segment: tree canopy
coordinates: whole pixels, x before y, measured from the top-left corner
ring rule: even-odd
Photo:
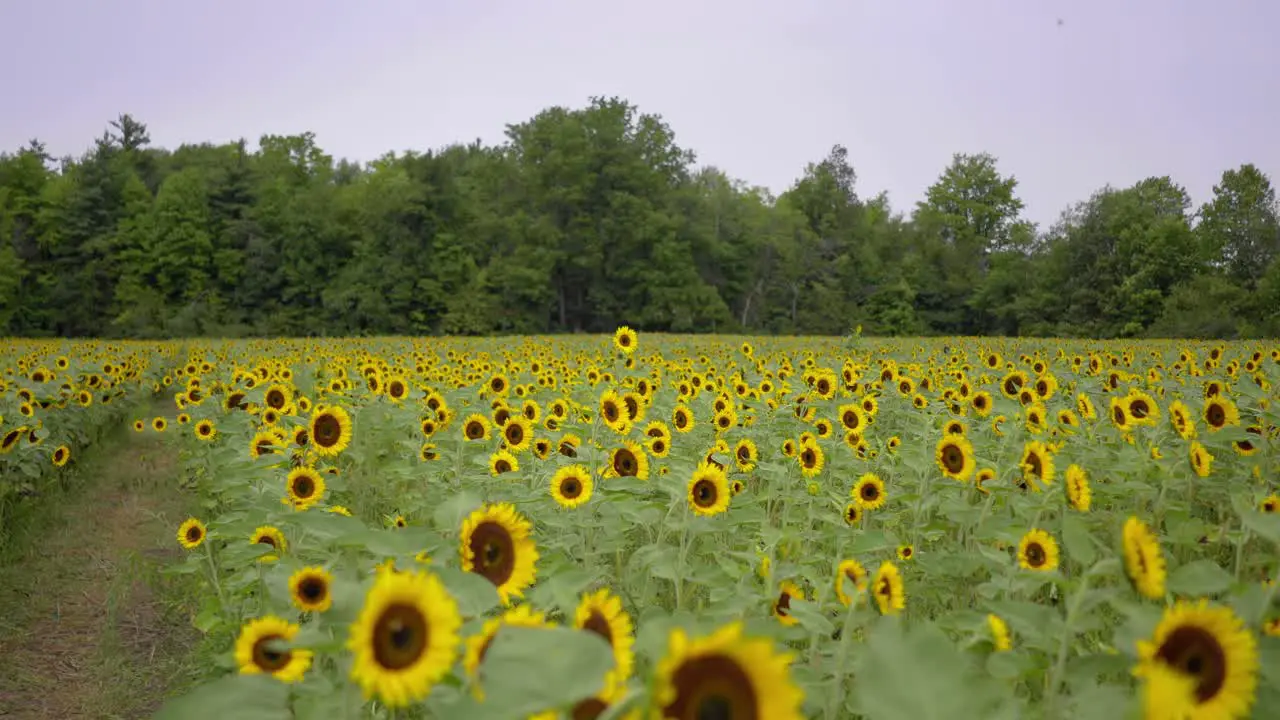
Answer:
[[[910,214],[892,209],[885,195],[860,196],[852,160],[838,144],[778,197],[697,162],[662,119],[618,98],[594,98],[583,108],[553,107],[506,129],[505,142],[460,144],[422,152],[389,153],[369,163],[333,160],[309,133],[230,143],[153,148],[147,126],[126,113],[115,120],[81,157],[55,160],[38,139],[0,157],[0,334],[13,336],[386,335],[596,332],[627,324],[644,331],[842,334],[859,325],[869,334],[1236,337],[1280,334],[1280,214],[1271,180],[1252,164],[1226,170],[1205,205],[1194,209],[1185,189],[1168,177],[1150,177],[1128,188],[1103,187],[1044,230],[1025,220],[1017,182],[990,154],[956,154]]]

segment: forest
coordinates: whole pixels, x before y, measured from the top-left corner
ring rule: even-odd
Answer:
[[[390,152],[368,163],[334,158],[319,148],[312,133],[165,149],[152,147],[147,126],[127,113],[116,118],[81,157],[53,158],[39,140],[0,155],[0,336],[186,337],[541,334],[610,331],[624,323],[642,331],[817,335],[939,335],[1102,337],[1255,337],[1280,335],[1280,228],[1275,193],[1268,176],[1251,164],[1225,170],[1206,203],[1197,208],[1173,177],[1150,177],[1126,188],[1104,187],[1064,211],[1052,227],[1040,228],[1024,219],[1016,181],[990,154],[956,154],[910,211],[892,208],[885,194],[859,195],[853,159],[840,144],[799,171],[797,180],[779,197],[697,162],[662,118],[619,98],[597,97],[581,108],[552,107],[506,129],[504,142],[492,147],[477,141],[424,151]]]

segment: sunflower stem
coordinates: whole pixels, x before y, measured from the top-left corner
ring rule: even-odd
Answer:
[[[206,551],[205,553],[210,575],[210,582],[214,587],[216,595],[219,601],[219,607],[225,614],[226,608],[225,599],[216,568],[216,566],[213,556],[212,543],[210,539],[206,536],[204,544]]]
[[[1240,580],[1244,549],[1251,537],[1250,530],[1242,523],[1242,535],[1236,546],[1234,565],[1234,577],[1237,582]]]
[[[683,585],[689,534],[688,528],[690,519],[688,506],[686,502],[681,532],[679,551],[677,561],[675,587],[675,611],[679,611],[682,607],[683,593]]]
[[[851,600],[845,614],[841,632],[840,645],[837,656],[835,670],[823,717],[828,719],[835,717],[837,703],[843,695],[843,686],[845,674],[845,668],[848,659],[849,649],[852,644],[852,632],[854,615],[859,602],[864,593],[858,591]]]
[[[1080,585],[1073,594],[1069,603],[1063,629],[1058,648],[1054,667],[1049,679],[1048,693],[1050,710],[1049,717],[1057,717],[1059,712],[1060,688],[1063,678],[1070,642],[1073,636],[1073,627],[1083,602],[1089,591],[1089,584],[1092,574],[1091,570],[1086,572],[1082,575]]]

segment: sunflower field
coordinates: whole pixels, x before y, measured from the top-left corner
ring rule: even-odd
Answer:
[[[215,651],[206,683],[161,711],[174,718],[756,718],[1264,718],[1280,709],[1280,392],[1280,348],[1273,344],[970,339],[651,337],[621,327],[614,336],[408,339],[201,341],[117,350],[107,373],[101,347],[82,360],[111,388],[131,378],[165,398],[164,414],[129,418],[137,432],[164,433],[202,510],[174,530],[186,557],[167,570],[200,590],[192,621]],[[74,380],[58,401],[71,411],[86,372],[71,362],[58,373]],[[55,349],[24,354],[22,389]]]

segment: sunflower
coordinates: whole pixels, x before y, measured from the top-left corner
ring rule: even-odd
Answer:
[[[491,455],[489,461],[490,474],[495,477],[506,473],[515,472],[519,470],[519,464],[517,458],[511,453],[505,450],[498,450]]]
[[[336,456],[348,447],[352,439],[352,424],[350,416],[344,408],[337,406],[327,406],[322,409],[318,407],[313,413],[309,425],[309,436],[316,453],[322,456]]]
[[[180,544],[186,549],[193,549],[201,545],[207,535],[207,529],[204,523],[198,519],[194,518],[189,518],[181,524],[177,532],[177,538]]]
[[[217,435],[216,427],[212,420],[202,419],[195,424],[194,429],[195,438],[207,442],[213,441]]]
[[[843,514],[846,523],[851,526],[855,526],[860,522],[863,515],[863,509],[859,502],[855,500],[846,504]]]
[[[669,454],[670,450],[669,439],[665,437],[655,437],[650,440],[645,447],[648,449],[649,453],[658,458],[664,458]]]
[[[1075,464],[1070,464],[1065,473],[1065,482],[1068,499],[1072,507],[1081,512],[1088,512],[1091,504],[1091,491],[1087,474],[1082,468]]]
[[[935,452],[935,459],[938,466],[944,475],[962,482],[967,481],[974,470],[975,466],[972,444],[962,435],[945,435],[938,441]]]
[[[1197,441],[1193,441],[1189,449],[1189,457],[1191,465],[1197,476],[1202,477],[1208,477],[1211,472],[1214,456],[1206,449],[1204,445]]]
[[[851,430],[862,431],[866,424],[866,419],[862,408],[856,404],[841,405],[838,409],[838,416],[843,427],[847,430]]]
[[[1217,431],[1229,426],[1238,424],[1240,420],[1238,409],[1232,401],[1224,397],[1216,396],[1206,400],[1203,410],[1203,419],[1211,432]]]
[[[695,418],[691,410],[685,404],[677,404],[673,410],[672,415],[672,424],[678,432],[683,433],[690,432],[694,427],[696,423]]]
[[[1166,609],[1150,640],[1137,641],[1139,661],[1132,674],[1144,680],[1144,701],[1147,717],[1212,718],[1247,717],[1254,702],[1259,667],[1257,644],[1252,633],[1229,607],[1212,606],[1204,599],[1197,602],[1178,601],[1173,607]]]
[[[905,593],[901,574],[897,567],[890,561],[883,561],[877,571],[872,582],[877,609],[883,615],[894,615],[900,613],[905,607]]]
[[[436,577],[423,571],[380,573],[368,593],[359,616],[351,628],[347,645],[354,655],[351,677],[361,686],[366,698],[377,697],[389,707],[401,707],[426,697],[433,685],[449,673],[457,657],[461,619],[456,602]]]
[[[1122,432],[1126,432],[1131,429],[1131,419],[1128,412],[1128,408],[1124,398],[1118,397],[1113,397],[1110,402],[1110,416],[1115,427]]]
[[[712,463],[703,462],[692,473],[687,488],[687,497],[690,509],[698,516],[711,516],[724,512],[728,508],[730,493],[726,475],[721,468]]]
[[[1060,554],[1056,540],[1048,532],[1032,528],[1020,540],[1018,550],[1018,562],[1021,567],[1029,570],[1046,572],[1055,570],[1058,566]]]
[[[883,480],[874,473],[864,473],[851,488],[850,495],[863,510],[875,510],[881,508],[886,502],[885,486]]]
[[[306,509],[317,502],[323,497],[325,490],[325,483],[321,474],[311,467],[302,466],[291,470],[286,479],[287,500],[297,509],[302,510]]]
[[[1131,516],[1126,521],[1123,528],[1122,541],[1126,574],[1136,590],[1144,597],[1155,600],[1161,600],[1165,595],[1166,565],[1157,537],[1148,526],[1136,517]]]
[[[752,440],[745,438],[738,441],[734,450],[734,455],[736,463],[739,469],[743,471],[749,471],[754,469],[759,458],[757,446]]]
[[[581,439],[572,433],[568,433],[561,437],[557,447],[557,452],[564,457],[577,458],[577,450],[581,443]]]
[[[1269,514],[1280,513],[1280,495],[1272,494],[1262,500],[1259,504],[1259,511]]]
[[[845,590],[845,580],[847,579],[855,590],[860,593],[866,590],[869,576],[864,567],[855,559],[850,558],[840,562],[836,569],[835,578],[835,588],[837,597],[841,604],[847,607],[852,603],[853,599]]]
[[[490,428],[488,420],[481,414],[476,413],[468,416],[463,423],[462,430],[464,438],[469,441],[486,440],[490,437]]]
[[[793,681],[790,674],[791,654],[775,652],[770,640],[744,637],[741,622],[733,622],[704,637],[691,638],[680,628],[673,630],[669,638],[667,655],[657,664],[652,716],[682,720],[705,718],[766,718],[770,720],[800,720],[804,693]]]
[[[808,442],[802,442],[796,457],[803,476],[807,478],[821,474],[825,462],[824,453],[815,440]]]
[[[991,394],[986,391],[978,391],[969,400],[970,407],[974,410],[977,415],[984,418],[988,416],[992,409],[993,403]]]
[[[62,445],[57,447],[51,455],[51,460],[54,466],[58,467],[62,467],[66,465],[70,459],[71,455],[70,447]]]
[[[262,526],[255,529],[254,533],[250,537],[250,543],[266,545],[272,548],[277,552],[269,552],[259,557],[258,562],[272,562],[278,559],[278,554],[283,552],[288,547],[282,532],[274,526]]]
[[[772,613],[783,625],[790,626],[797,624],[798,620],[790,615],[790,603],[793,599],[804,600],[806,595],[802,589],[790,581],[783,581],[780,585],[779,593],[772,604]]]
[[[987,621],[992,637],[992,643],[996,652],[1003,652],[1011,649],[1011,635],[1007,624],[998,616],[994,614],[987,614]]]
[[[292,648],[287,644],[298,632],[299,626],[274,616],[265,616],[250,621],[242,627],[235,645],[235,656],[240,674],[269,674],[283,682],[290,683],[300,680],[312,662],[312,651]]]
[[[1197,434],[1196,426],[1190,408],[1180,400],[1176,400],[1169,405],[1169,415],[1170,423],[1182,439],[1193,439]]]
[[[600,636],[608,643],[613,652],[614,666],[606,681],[606,687],[621,685],[631,674],[634,663],[634,624],[623,608],[620,598],[606,588],[582,597],[575,612],[574,627]]]
[[[420,447],[418,456],[420,460],[425,462],[437,460],[440,456],[436,446],[434,443],[425,443]]]
[[[302,567],[289,577],[289,586],[291,598],[294,605],[303,611],[323,612],[329,609],[332,603],[331,590],[333,576],[323,568],[318,566]]]
[[[532,525],[508,503],[486,505],[472,512],[464,521],[461,528],[460,551],[462,570],[484,576],[496,587],[503,603],[509,605],[513,597],[523,597],[523,591],[534,582],[536,575],[536,562],[539,556],[535,543],[531,537]]]
[[[649,466],[648,459],[642,447],[638,444],[627,440],[622,446],[613,450],[610,455],[609,465],[606,471],[606,477],[634,477],[640,480],[646,480],[649,476]]]
[[[913,546],[908,544],[909,545],[900,545],[897,549],[896,554],[900,561],[904,562],[908,562],[914,559],[915,555],[915,550]]]
[[[591,475],[583,465],[570,465],[559,468],[550,481],[550,492],[553,498],[561,507],[570,508],[576,508],[589,501],[593,490],[593,481]]]
[[[631,355],[637,349],[638,343],[638,336],[636,331],[625,325],[619,327],[615,332],[613,339],[614,348],[626,355]]]
[[[1129,417],[1137,424],[1155,425],[1159,418],[1159,407],[1151,396],[1141,390],[1133,389],[1124,399]]]
[[[1022,457],[1019,464],[1023,472],[1023,479],[1020,487],[1039,490],[1041,485],[1047,486],[1053,482],[1055,475],[1054,464],[1048,448],[1042,441],[1030,441],[1025,444]]]
[[[529,448],[532,440],[532,424],[522,416],[511,416],[502,428],[503,441],[507,444],[507,449],[514,453],[521,452]]]

